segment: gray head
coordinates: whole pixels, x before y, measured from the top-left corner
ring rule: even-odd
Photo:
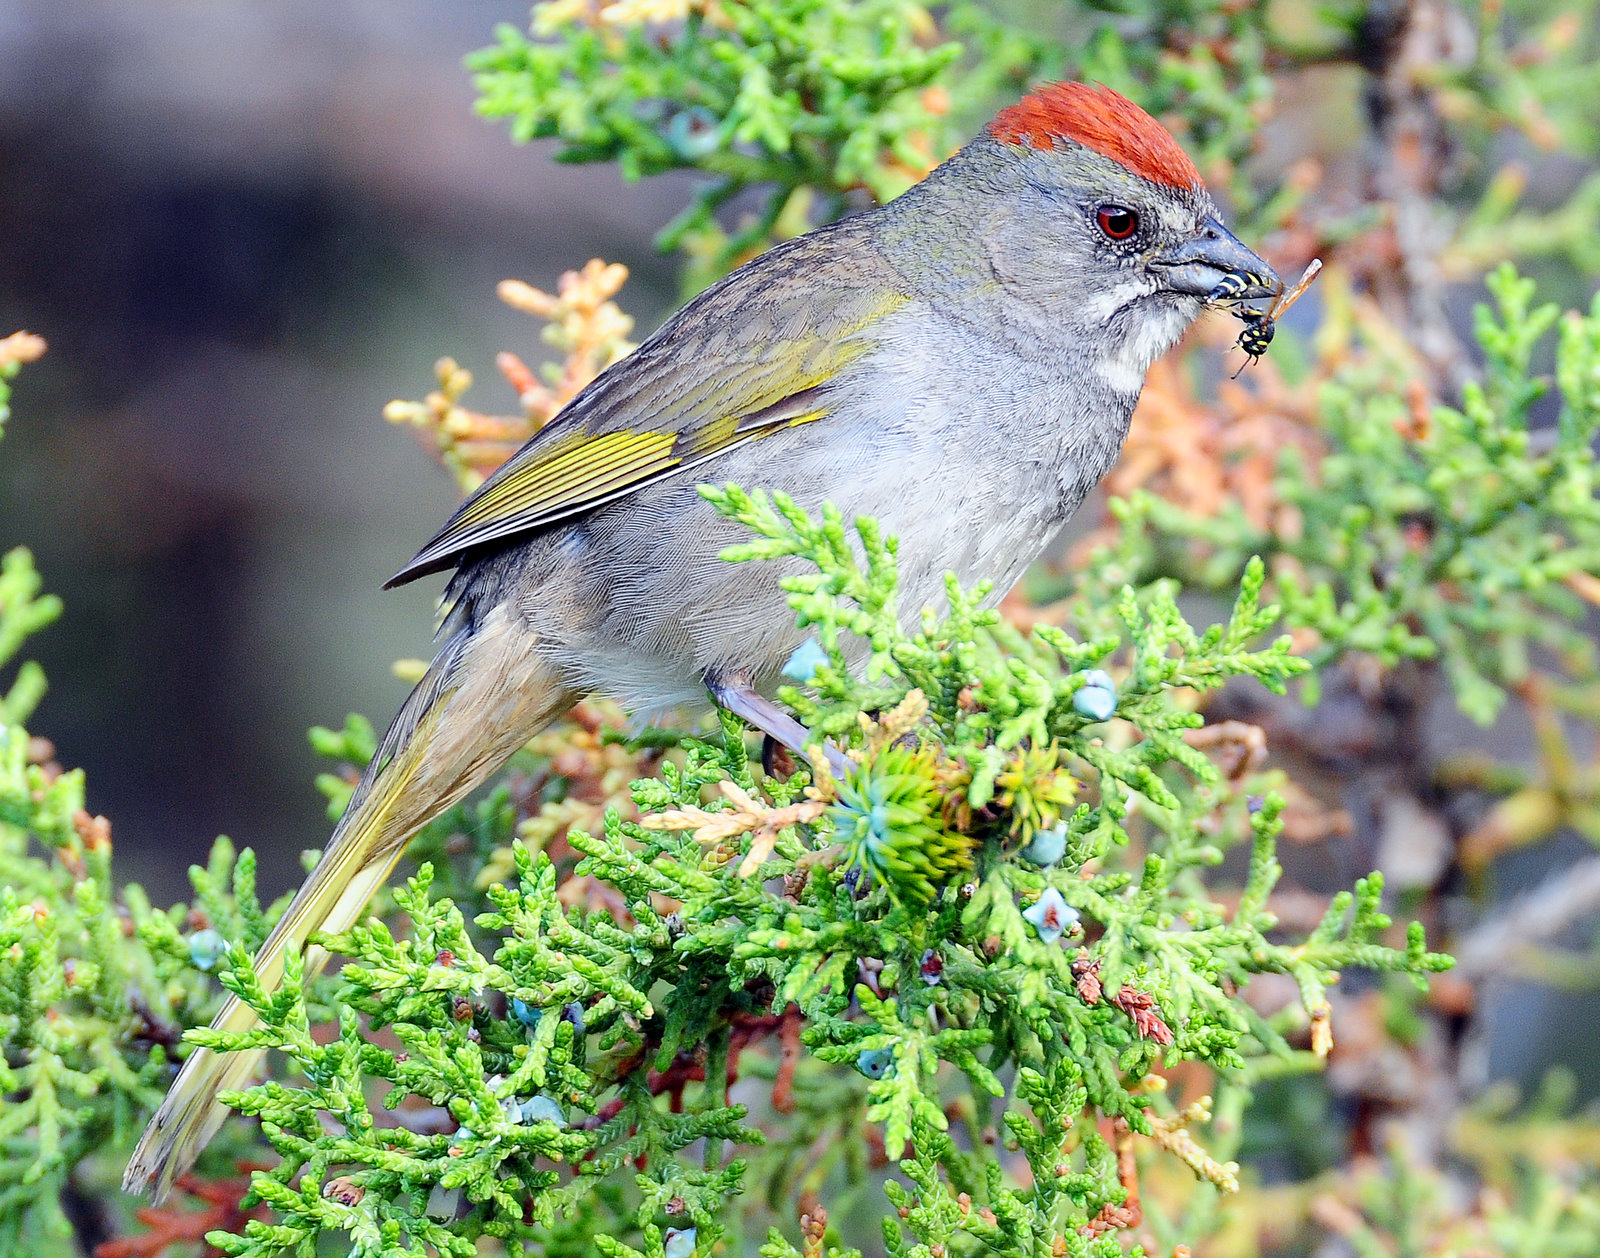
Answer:
[[[985,132],[905,197],[904,222],[919,221],[922,229],[899,243],[897,262],[929,249],[931,287],[998,284],[1014,331],[1035,338],[1048,325],[1052,345],[1093,346],[1093,356],[1133,384],[1198,314],[1209,297],[1236,299],[1273,296],[1282,285],[1270,266],[1228,232],[1194,164],[1167,130],[1131,101],[1106,87],[1059,82],[1042,88],[997,115]],[[929,220],[949,225],[938,242],[930,240]]]

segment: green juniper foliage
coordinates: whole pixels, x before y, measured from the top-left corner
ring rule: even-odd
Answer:
[[[63,611],[60,600],[52,595],[41,595],[42,581],[34,566],[32,555],[26,548],[18,547],[6,553],[0,561],[0,668],[8,667],[27,638],[55,621]],[[29,719],[44,693],[46,685],[42,669],[32,660],[24,661],[0,702],[0,726],[11,728],[20,726]]]
[[[4,425],[10,416],[11,381],[20,369],[21,361],[10,353],[0,353],[0,435],[4,430]]]
[[[1506,0],[1498,16],[1486,7],[1478,13],[1471,58],[1437,66],[1439,85],[1458,145],[1470,155],[1466,176],[1446,191],[1456,210],[1455,233],[1444,259],[1456,276],[1474,276],[1507,260],[1559,262],[1547,275],[1600,275],[1600,174],[1593,165],[1600,152],[1600,132],[1593,103],[1600,98],[1600,5],[1594,0],[1569,0],[1554,6],[1546,0]],[[1588,170],[1551,197],[1529,175],[1556,155],[1585,162]],[[1506,133],[1519,131],[1526,142],[1506,153]]]
[[[49,744],[30,737],[24,726],[45,691],[42,669],[27,660],[0,701],[0,1098],[0,1252],[60,1256],[78,1252],[65,1208],[70,1195],[102,1193],[120,1174],[120,1162],[103,1151],[126,1151],[171,1080],[173,1055],[185,1030],[209,1019],[219,1000],[205,972],[216,960],[211,939],[231,938],[253,948],[265,937],[267,916],[254,897],[254,857],[219,839],[209,869],[192,871],[198,897],[194,909],[155,910],[137,885],[117,889],[112,878],[110,824],[85,810],[85,775],[53,764]],[[63,610],[54,596],[40,594],[41,581],[28,551],[18,547],[0,561],[0,666],[11,663],[27,637],[52,623]],[[223,1140],[219,1152],[238,1147],[238,1140]]]
[[[338,1038],[320,1044],[293,972],[275,995],[261,991],[245,947],[234,946],[222,981],[259,1011],[263,1026],[244,1033],[197,1031],[191,1039],[223,1050],[272,1045],[304,1076],[231,1095],[284,1159],[253,1184],[276,1218],[212,1240],[230,1254],[265,1257],[338,1232],[360,1253],[473,1253],[477,1237],[593,1245],[616,1258],[662,1254],[666,1227],[693,1228],[702,1253],[721,1237],[743,1249],[740,1193],[795,1157],[789,1125],[818,1115],[765,1113],[760,1127],[730,1091],[791,1009],[801,1019],[805,1081],[880,1134],[909,1183],[890,1187],[890,1251],[973,1242],[1006,1254],[1123,1252],[1107,1220],[1127,1195],[1097,1115],[1149,1136],[1164,1104],[1147,1081],[1153,1067],[1192,1058],[1235,1078],[1260,1061],[1311,1058],[1288,1037],[1326,1016],[1325,986],[1351,965],[1421,976],[1449,965],[1413,930],[1391,948],[1376,876],[1335,902],[1306,940],[1279,940],[1265,902],[1278,875],[1279,800],[1238,801],[1215,767],[1181,738],[1201,722],[1184,697],[1242,676],[1280,689],[1305,666],[1282,641],[1255,645],[1278,611],[1258,605],[1262,568],[1251,567],[1230,621],[1197,634],[1165,593],[1121,599],[1122,633],[1084,644],[1046,626],[1024,640],[982,607],[986,591],[949,590],[949,610],[907,633],[896,610],[894,544],[865,519],[851,533],[835,512],[813,522],[791,504],[724,488],[706,496],[759,535],[730,558],[803,557],[817,570],[785,584],[826,659],[791,703],[819,729],[862,748],[849,777],[802,794],[806,777],[758,782],[739,726],[725,718],[720,741],[684,737],[679,754],[634,787],[640,822],[611,813],[601,834],[570,833],[577,867],[618,892],[626,911],[565,905],[550,857],[514,842],[515,884],[489,888],[490,909],[470,924],[450,899],[433,897],[428,865],[395,897],[410,935],[376,920],[328,943],[345,956]],[[1201,878],[1235,841],[1250,844],[1249,880],[1236,908],[1219,905]],[[1303,1007],[1266,1019],[1238,995],[1252,974],[1292,975]],[[1033,1167],[1025,1189],[974,1151],[997,1122]],[[1085,716],[1073,703],[1092,669],[1117,669],[1116,722]],[[778,826],[754,879],[740,874],[760,826],[701,833],[740,811]],[[1010,771],[1012,799],[1029,798],[1037,831],[1024,856],[999,789]],[[852,860],[860,821],[875,835],[875,858]],[[855,637],[872,647],[865,668],[853,669],[845,647]],[[1151,819],[1134,850],[1127,822],[1135,807]],[[1196,1158],[1220,1184],[1233,1185],[1233,1169]],[[1036,847],[1046,825],[1060,839],[1053,854]]]
[[[1247,151],[1271,84],[1264,68],[1266,7],[1210,0],[1114,18],[1091,5],[1052,5],[1029,22],[1006,22],[991,5],[964,3],[928,6],[908,0],[641,0],[555,0],[534,6],[531,37],[508,25],[497,29],[498,43],[468,58],[480,91],[479,112],[509,121],[514,139],[558,138],[562,161],[614,161],[629,179],[680,168],[702,171],[711,178],[658,238],[663,248],[687,247],[699,260],[689,282],[702,286],[772,240],[838,216],[858,190],[880,201],[898,195],[968,138],[994,107],[1041,77],[1075,74],[1137,92],[1156,111],[1180,111],[1191,147],[1212,166],[1238,160]],[[753,188],[762,208],[730,234],[718,225],[717,211]]]
[[[712,256],[710,279],[752,248],[766,247],[788,206],[803,230],[813,197],[821,197],[824,218],[838,217],[849,191],[859,187],[884,200],[908,188],[953,141],[948,96],[930,96],[925,89],[956,90],[958,113],[984,107],[1003,81],[1024,79],[1039,55],[1034,42],[1015,34],[976,73],[956,74],[964,45],[952,39],[924,39],[936,28],[925,10],[904,0],[867,0],[865,4],[772,2],[635,5],[684,17],[668,26],[638,18],[610,21],[592,4],[556,2],[535,6],[532,41],[512,26],[498,28],[499,44],[472,57],[485,115],[510,118],[514,139],[558,136],[564,161],[615,161],[630,179],[682,167],[701,170],[713,177],[659,237],[665,249],[687,243]],[[752,186],[766,194],[765,206],[752,222],[729,238],[716,226],[715,211]],[[963,6],[964,19],[995,43],[1002,33],[978,8]]]
[[[64,1207],[70,1194],[103,1194],[119,1177],[126,1152],[170,1083],[183,1031],[208,1021],[220,1001],[207,972],[215,967],[223,937],[254,949],[265,937],[269,916],[254,897],[254,857],[219,838],[208,869],[194,869],[196,905],[156,911],[136,884],[114,889],[109,824],[84,811],[84,775],[32,762],[28,732],[10,720],[0,734],[0,1097],[0,1252],[64,1256],[78,1252]],[[224,1165],[242,1143],[234,1134],[219,1141],[213,1157]],[[5,603],[0,626],[10,619],[14,605]]]
[[[376,752],[378,741],[371,722],[362,715],[352,713],[347,716],[344,726],[337,731],[321,726],[313,727],[309,733],[310,746],[317,755],[355,768],[366,764]],[[330,772],[319,774],[316,779],[316,787],[328,800],[328,818],[335,823],[342,815],[353,792],[357,774],[353,771],[346,775]]]
[[[685,247],[693,257],[687,287],[701,287],[774,240],[839,215],[858,191],[879,200],[895,195],[970,136],[992,111],[1041,78],[1072,77],[1106,83],[1129,94],[1173,127],[1215,188],[1225,188],[1247,236],[1284,224],[1311,208],[1315,186],[1249,160],[1274,95],[1273,66],[1369,66],[1396,39],[1402,6],[1351,0],[1311,5],[1202,0],[1158,4],[1008,0],[928,5],[902,0],[553,0],[535,5],[530,34],[502,25],[495,45],[470,56],[483,115],[509,120],[513,139],[556,138],[562,161],[615,162],[627,178],[686,168],[708,175],[689,206],[658,236],[663,248]],[[1548,149],[1592,159],[1600,148],[1592,107],[1600,77],[1597,0],[1571,0],[1553,10],[1542,0],[1511,0],[1478,13],[1454,14],[1448,54],[1420,71],[1435,94],[1455,177],[1438,189],[1437,209],[1448,212],[1444,265],[1454,277],[1468,278],[1507,259],[1559,258],[1586,275],[1600,272],[1600,177],[1591,173],[1553,202],[1529,197],[1529,170]],[[1318,233],[1329,242],[1347,241],[1380,225],[1372,204],[1316,209]],[[752,190],[759,208],[728,229],[725,207],[745,205]],[[1520,131],[1532,153],[1506,155],[1506,133]]]
[[[1387,1150],[1386,1174],[1364,1174],[1358,1182],[1356,1202],[1361,1218],[1348,1234],[1357,1254],[1424,1253],[1441,1236],[1451,1239],[1457,1253],[1492,1252],[1510,1258],[1592,1258],[1600,1228],[1600,1185],[1587,1175],[1575,1186],[1568,1178],[1522,1158],[1503,1189],[1507,1195],[1489,1193],[1469,1211],[1462,1208],[1459,1187],[1398,1145]]]
[[[1493,1085],[1468,1108],[1449,1139],[1450,1167],[1438,1167],[1399,1132],[1386,1139],[1382,1158],[1343,1176],[1325,1175],[1315,1182],[1317,1190],[1342,1206],[1341,1234],[1356,1255],[1494,1255],[1498,1258],[1591,1258],[1600,1229],[1600,1172],[1582,1149],[1594,1141],[1593,1127],[1573,1112],[1577,1081],[1566,1070],[1555,1070],[1536,1094],[1525,1100],[1512,1084]],[[1458,1174],[1469,1166],[1480,1187],[1467,1187]]]
[[[1348,652],[1367,652],[1389,666],[1402,659],[1440,660],[1463,710],[1484,723],[1495,717],[1509,689],[1528,679],[1532,652],[1549,651],[1574,679],[1595,679],[1594,641],[1580,627],[1585,604],[1564,580],[1600,570],[1600,475],[1591,445],[1600,429],[1600,298],[1587,315],[1533,303],[1534,285],[1506,265],[1488,278],[1495,305],[1477,307],[1476,335],[1485,360],[1484,379],[1467,385],[1460,406],[1432,406],[1424,432],[1416,432],[1401,383],[1381,365],[1350,368],[1325,385],[1320,400],[1326,454],[1311,465],[1291,446],[1281,452],[1276,493],[1298,516],[1292,528],[1254,526],[1236,501],[1204,517],[1144,491],[1112,506],[1121,526],[1114,546],[1101,553],[1085,573],[1082,597],[1093,604],[1105,598],[1112,583],[1158,575],[1180,578],[1187,588],[1230,592],[1258,555],[1268,559],[1288,626],[1314,631],[1319,641],[1310,658],[1320,667]],[[1533,432],[1529,420],[1550,385],[1531,369],[1535,351],[1558,323],[1554,378],[1559,403],[1555,429]]]
[[[629,178],[691,165],[719,172],[732,190],[755,183],[832,185],[842,191],[864,182],[883,195],[902,191],[911,180],[890,175],[885,150],[912,167],[927,157],[909,145],[908,134],[943,126],[917,92],[940,78],[964,50],[958,42],[941,42],[925,48],[902,0],[869,0],[858,14],[836,4],[682,4],[687,17],[665,40],[655,22],[595,20],[587,5],[543,4],[535,9],[534,33],[563,36],[555,42],[534,42],[510,26],[498,29],[500,46],[474,56],[485,115],[511,117],[515,139],[560,136],[567,161],[617,161]],[[741,141],[756,150],[748,156],[737,151]]]

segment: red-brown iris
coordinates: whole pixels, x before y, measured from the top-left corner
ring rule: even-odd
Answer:
[[[1135,211],[1125,206],[1109,204],[1099,207],[1097,214],[1097,222],[1104,234],[1114,240],[1125,240],[1135,234],[1139,226],[1139,217]]]

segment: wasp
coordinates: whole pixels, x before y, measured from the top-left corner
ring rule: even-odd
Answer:
[[[1304,294],[1324,266],[1320,259],[1313,259],[1307,266],[1296,284],[1291,288],[1282,289],[1265,312],[1237,306],[1229,311],[1245,324],[1235,345],[1247,354],[1247,362],[1241,366],[1240,371],[1259,360],[1267,351],[1274,337],[1276,321]],[[1245,278],[1228,275],[1211,295],[1213,301],[1226,301],[1247,283]]]

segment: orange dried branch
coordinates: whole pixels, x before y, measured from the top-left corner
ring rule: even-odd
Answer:
[[[1309,1010],[1311,1039],[1311,1047],[1314,1054],[1319,1060],[1326,1060],[1332,1052],[1334,1045],[1332,1022],[1333,1010],[1325,998]]]
[[[25,331],[19,331],[0,339],[0,369],[16,364],[30,363],[40,358],[47,349],[47,343],[43,338]]]
[[[858,714],[858,720],[866,740],[866,751],[855,756],[859,759],[864,755],[876,754],[910,733],[924,720],[930,708],[925,695],[920,689],[913,689],[892,709],[875,720],[865,713]]]
[[[1142,990],[1130,987],[1124,987],[1111,997],[1112,1003],[1126,1013],[1133,1022],[1138,1034],[1163,1046],[1170,1046],[1174,1041],[1173,1033],[1162,1017],[1153,995]]]
[[[711,25],[725,29],[731,23],[716,0],[615,0],[607,4],[602,0],[598,11],[586,16],[588,24],[616,26],[649,25],[658,26],[684,21],[693,13]],[[570,6],[582,10],[591,10],[595,7],[587,0],[566,0]]]
[[[1184,741],[1195,749],[1215,753],[1224,777],[1234,783],[1264,766],[1268,753],[1265,733],[1259,726],[1236,720],[1227,720],[1186,731],[1183,735]]]
[[[1169,357],[1154,366],[1146,382],[1121,461],[1107,480],[1108,489],[1121,497],[1143,487],[1198,515],[1214,515],[1235,500],[1255,528],[1271,528],[1281,507],[1274,486],[1279,449],[1293,444],[1311,454],[1317,447],[1315,412],[1304,390],[1291,390],[1269,359],[1249,382],[1224,381],[1217,387],[1214,407],[1201,401],[1180,361]]]
[[[753,798],[730,780],[718,783],[723,794],[735,807],[730,811],[712,812],[696,807],[675,809],[645,818],[642,823],[647,829],[668,830],[694,830],[696,841],[711,845],[719,852],[731,853],[726,841],[748,834],[753,835],[750,847],[739,867],[738,876],[745,879],[754,876],[773,851],[781,831],[793,825],[813,822],[820,818],[828,806],[814,788],[807,788],[808,800],[781,808],[772,808]]]
[[[593,258],[580,271],[568,271],[561,276],[554,296],[517,280],[503,280],[496,290],[503,302],[547,322],[541,339],[563,353],[562,363],[551,375],[551,384],[519,390],[522,407],[537,431],[591,381],[635,347],[627,339],[634,322],[612,300],[628,278],[627,267]]]
[[[1280,818],[1283,824],[1282,836],[1287,843],[1308,844],[1332,838],[1347,837],[1353,830],[1353,821],[1346,810],[1329,806],[1292,781],[1284,781],[1273,788],[1287,800]]]
[[[607,730],[623,727],[627,717],[615,703],[591,698],[573,707],[561,722],[533,738],[526,746],[536,755],[548,758],[544,774],[514,781],[514,794],[529,814],[517,824],[517,836],[532,847],[556,855],[569,830],[578,829],[594,833],[603,827],[607,811],[614,809],[627,821],[637,817],[629,784],[655,774],[661,758],[660,749],[642,748],[635,750],[607,736]],[[560,893],[567,904],[585,903],[611,911],[621,906],[621,899],[611,897],[602,885],[580,879],[573,885],[563,884]],[[510,846],[497,849],[477,875],[476,885],[481,888],[514,878],[514,860]],[[565,780],[558,799],[543,799],[545,785],[554,776]],[[612,912],[618,921],[632,920]]]
[[[239,1232],[248,1220],[267,1218],[267,1207],[258,1206],[246,1211],[240,1208],[241,1200],[251,1187],[249,1177],[207,1181],[190,1172],[177,1181],[181,1191],[206,1204],[207,1208],[195,1211],[181,1210],[173,1206],[139,1208],[135,1213],[136,1220],[150,1230],[142,1234],[105,1241],[95,1247],[94,1258],[162,1258],[173,1246],[202,1244],[202,1258],[220,1258],[222,1251],[203,1243],[208,1233],[215,1231]],[[239,1170],[261,1169],[241,1162]]]
[[[1212,517],[1237,507],[1255,529],[1290,535],[1299,527],[1296,512],[1277,495],[1277,470],[1281,452],[1288,447],[1302,451],[1306,466],[1315,467],[1321,448],[1316,394],[1327,377],[1348,355],[1347,344],[1324,353],[1307,379],[1291,387],[1271,359],[1264,360],[1247,381],[1222,380],[1212,391],[1214,399],[1204,401],[1191,378],[1188,361],[1192,351],[1210,355],[1229,346],[1230,329],[1220,322],[1202,325],[1184,348],[1151,367],[1120,460],[1103,483],[1110,496],[1125,497],[1140,489],[1150,492],[1197,516]],[[1067,563],[1074,567],[1115,537],[1116,526],[1108,519],[1076,544]]]
[[[635,347],[627,338],[634,324],[613,299],[629,275],[626,267],[593,259],[579,270],[563,273],[553,295],[518,280],[502,280],[496,292],[509,306],[545,321],[542,339],[561,353],[561,360],[545,369],[545,382],[517,355],[504,351],[496,364],[517,393],[522,412],[519,416],[490,415],[464,407],[460,401],[473,382],[473,375],[450,358],[440,359],[435,368],[439,387],[419,402],[396,400],[384,408],[385,419],[412,426],[431,441],[439,457],[454,474],[464,490],[474,489],[530,438],[552,420],[585,386]]]
[[[1151,1138],[1159,1146],[1183,1161],[1197,1176],[1206,1180],[1225,1192],[1233,1193],[1239,1190],[1238,1163],[1218,1163],[1195,1139],[1188,1129],[1193,1124],[1210,1122],[1212,1098],[1204,1097],[1173,1115],[1150,1115]]]

